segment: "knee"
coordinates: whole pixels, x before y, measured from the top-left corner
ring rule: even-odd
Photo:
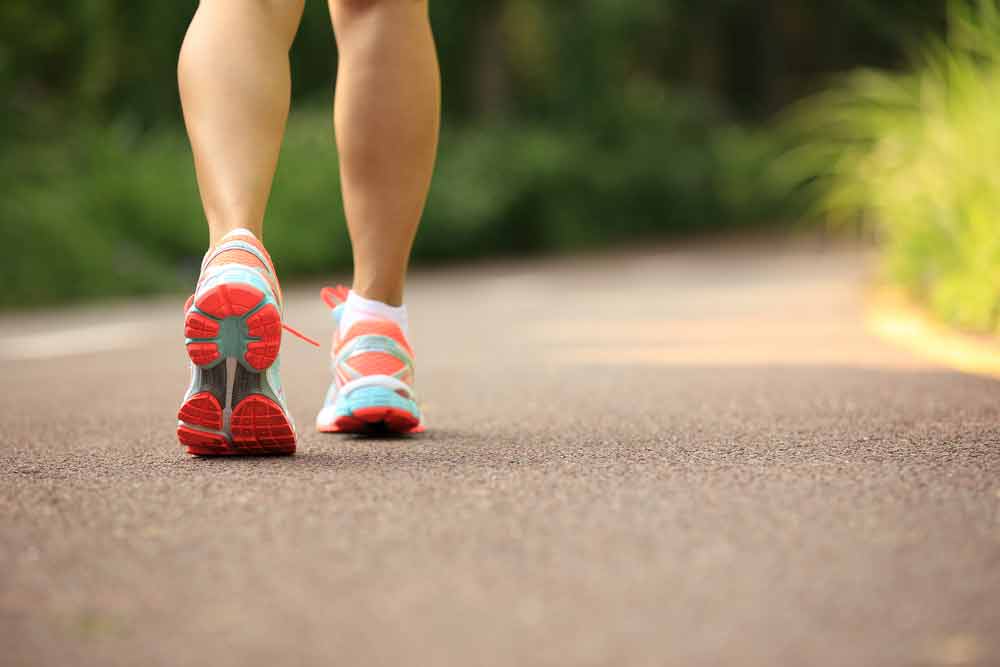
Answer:
[[[304,7],[305,0],[200,0],[199,5],[216,5],[224,8],[228,11],[235,11],[241,9],[245,11],[259,11],[277,15],[296,14],[301,13]]]
[[[277,17],[286,18],[294,18],[298,19],[302,15],[304,8],[305,0],[251,0],[256,5],[263,11]]]
[[[375,10],[402,9],[410,9],[428,6],[428,0],[328,0],[331,11],[334,15],[341,14],[363,14]]]
[[[206,8],[210,11],[218,11],[228,13],[240,13],[263,19],[273,21],[275,26],[285,27],[292,24],[297,28],[298,23],[304,11],[305,0],[199,0],[199,5]]]
[[[257,11],[259,16],[266,17],[272,28],[286,41],[289,48],[298,28],[304,10],[305,0],[249,0]]]

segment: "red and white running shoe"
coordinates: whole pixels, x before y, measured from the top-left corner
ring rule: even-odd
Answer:
[[[279,356],[283,327],[301,336],[282,323],[282,297],[276,273],[270,256],[256,237],[247,230],[235,230],[205,256],[197,289],[185,306],[185,335],[187,351],[192,363],[191,382],[178,413],[178,439],[192,455],[254,455],[295,453],[296,432],[287,408],[280,378]]]
[[[366,319],[353,324],[343,337],[339,336],[339,325],[348,291],[347,287],[339,286],[335,288],[325,287],[320,295],[331,310],[335,326],[331,351],[334,378],[316,420],[317,430],[321,432],[362,433],[380,432],[413,433],[423,430],[421,414],[413,388],[414,378],[414,354],[404,334],[396,323],[383,319]]]

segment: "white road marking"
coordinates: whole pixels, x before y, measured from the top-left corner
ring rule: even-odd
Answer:
[[[92,325],[68,329],[0,338],[0,360],[39,360],[141,347],[163,328],[147,322],[132,322],[124,321],[108,324]]]

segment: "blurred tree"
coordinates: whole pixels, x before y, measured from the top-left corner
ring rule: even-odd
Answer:
[[[827,73],[860,65],[893,65],[902,61],[909,41],[941,26],[947,3],[937,0],[712,0],[479,0],[475,2],[430,1],[443,73],[444,132],[435,183],[415,252],[418,260],[561,249],[797,217],[795,198],[770,166],[785,147],[779,135],[760,123],[788,102],[819,87]],[[0,106],[6,121],[0,128],[0,242],[25,250],[0,270],[7,305],[158,289],[173,277],[186,284],[204,246],[204,228],[178,101],[175,69],[178,50],[197,1],[140,3],[118,0],[37,3],[11,0],[0,4]],[[348,266],[328,109],[336,70],[336,52],[325,1],[310,0],[291,55],[295,104],[267,216],[297,223],[269,226],[269,243],[289,276]],[[64,257],[57,275],[40,258],[51,245]]]
[[[445,77],[445,106],[450,118],[465,120],[508,114],[559,119],[599,115],[620,104],[625,87],[636,81],[689,88],[721,101],[737,117],[760,118],[815,87],[818,75],[858,64],[893,65],[909,36],[942,24],[945,4],[937,0],[849,0],[839,3],[805,0],[718,0],[709,4],[687,0],[485,0],[473,3],[431,2]],[[196,3],[137,3],[126,0],[85,0],[74,3],[34,3],[18,0],[0,4],[0,77],[7,114],[17,116],[3,131],[8,136],[80,121],[126,116],[142,127],[179,122],[175,75],[177,51]],[[325,3],[310,1],[292,56],[296,97],[329,96],[336,58]]]

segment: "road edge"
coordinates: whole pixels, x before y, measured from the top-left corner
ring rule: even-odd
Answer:
[[[1000,339],[966,333],[948,327],[935,320],[897,290],[882,287],[872,290],[866,300],[865,325],[870,333],[921,358],[962,372],[1000,379]]]

